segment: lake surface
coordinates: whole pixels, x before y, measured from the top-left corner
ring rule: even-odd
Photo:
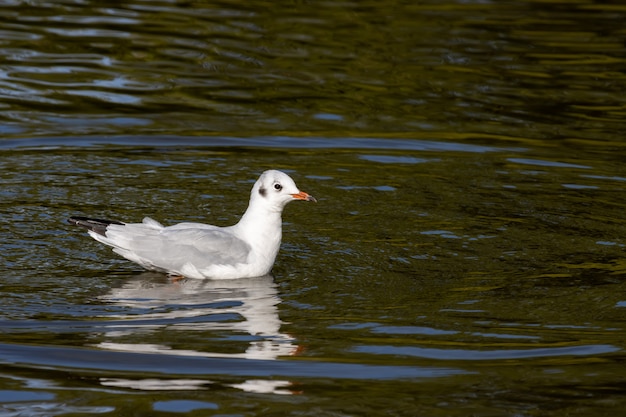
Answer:
[[[158,1],[102,2],[68,1],[4,1],[0,7],[0,224],[4,231],[0,243],[0,416],[143,415],[252,416],[613,416],[623,414],[626,349],[626,200],[625,6],[615,2],[506,1],[384,2],[196,2]],[[317,197],[318,204],[291,203],[285,210],[282,247],[271,276],[234,280],[172,280],[165,275],[143,271],[64,222],[72,214],[138,222],[147,215],[167,224],[193,220],[222,225],[234,224],[246,208],[251,186],[262,171],[273,168],[289,172],[301,189]]]

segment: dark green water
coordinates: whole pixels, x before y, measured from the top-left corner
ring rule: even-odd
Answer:
[[[28,2],[13,1],[0,4],[0,227],[4,230],[0,244],[0,416],[138,415],[257,416],[616,416],[623,411],[626,309],[624,116],[625,6],[608,2],[283,2]],[[169,280],[166,276],[142,271],[64,222],[69,215],[88,215],[136,222],[146,215],[168,224],[185,220],[231,225],[246,208],[250,188],[261,171],[272,168],[286,170],[319,204],[289,204],[284,214],[283,245],[271,277],[226,281]]]

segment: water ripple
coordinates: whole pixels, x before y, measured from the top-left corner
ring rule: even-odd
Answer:
[[[45,147],[101,146],[114,144],[127,146],[185,146],[208,147],[252,147],[296,149],[372,149],[402,151],[462,152],[473,153],[501,152],[522,149],[518,148],[497,147],[450,142],[442,142],[412,139],[363,138],[355,137],[338,138],[273,136],[241,137],[211,136],[207,137],[193,136],[162,136],[118,136],[60,137],[46,137],[0,141],[0,149],[34,149]],[[387,163],[407,163],[407,157],[379,156],[377,160],[383,160]],[[145,124],[145,119],[122,118],[115,120],[131,121]],[[414,159],[410,159],[410,163],[415,163]]]
[[[576,356],[591,356],[619,352],[621,348],[610,345],[589,345],[546,348],[524,349],[496,350],[445,349],[425,348],[410,346],[384,346],[363,345],[355,346],[352,351],[360,353],[366,353],[380,355],[393,355],[417,357],[429,359],[446,360],[472,361],[483,360],[489,361],[549,357]]]
[[[248,359],[210,358],[187,357],[172,355],[132,353],[128,352],[114,352],[86,349],[0,344],[0,362],[20,365],[26,367],[53,367],[59,369],[101,370],[114,373],[119,372],[142,372],[158,373],[170,376],[183,375],[209,376],[217,374],[239,376],[268,377],[278,375],[285,377],[307,377],[365,379],[437,378],[468,373],[460,369],[437,367],[388,366],[378,365],[352,364],[299,361],[260,361]]]

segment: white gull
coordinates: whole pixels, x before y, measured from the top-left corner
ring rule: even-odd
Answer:
[[[232,226],[222,227],[207,224],[186,222],[166,227],[147,216],[141,223],[129,223],[76,216],[68,219],[69,223],[87,228],[90,236],[100,242],[113,247],[113,251],[145,268],[188,278],[230,279],[263,276],[270,272],[280,247],[282,235],[282,212],[287,203],[295,200],[316,201],[312,196],[298,189],[294,181],[285,173],[275,170],[268,170],[261,175],[252,188],[248,207],[238,223]]]

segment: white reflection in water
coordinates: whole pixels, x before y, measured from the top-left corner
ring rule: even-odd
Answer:
[[[123,322],[117,320],[105,334],[110,340],[142,332],[153,332],[166,327],[181,331],[217,331],[221,334],[228,330],[241,339],[242,332],[251,336],[245,351],[232,353],[208,352],[186,349],[176,349],[161,343],[124,343],[113,340],[99,342],[98,347],[112,350],[151,353],[162,353],[185,356],[238,358],[271,360],[276,358],[295,354],[298,348],[291,336],[280,331],[282,322],[278,314],[278,305],[281,301],[271,276],[245,279],[223,280],[184,280],[176,282],[163,281],[162,274],[145,273],[138,277],[124,282],[122,287],[113,289],[99,299],[112,305],[125,307],[135,311],[131,314],[108,315],[107,319],[118,318]]]
[[[101,378],[100,383],[104,386],[126,388],[147,391],[161,391],[165,390],[172,391],[204,390],[214,383],[213,381],[197,379],[161,379],[155,378],[137,379],[115,378]],[[271,380],[251,379],[237,384],[224,384],[227,386],[247,392],[269,394],[290,395],[297,394],[300,392],[290,389],[293,385],[291,382],[282,380]]]
[[[196,379],[169,379],[147,378],[141,379],[111,378],[100,378],[100,383],[105,386],[136,389],[139,390],[151,391],[170,390],[168,391],[179,390],[199,390],[206,389],[207,386],[212,383],[211,381]]]
[[[297,354],[298,347],[291,336],[280,331],[282,323],[277,312],[280,301],[272,276],[229,280],[190,280],[172,281],[163,279],[163,275],[148,272],[124,282],[122,287],[113,289],[106,295],[99,297],[101,301],[130,310],[130,314],[106,315],[110,319],[118,319],[104,335],[110,340],[97,343],[98,348],[119,351],[168,354],[181,356],[234,358],[274,360],[279,357]],[[182,331],[232,331],[236,336],[244,332],[251,336],[245,351],[232,353],[212,352],[176,348],[160,343],[125,343],[113,340],[142,332],[155,332],[167,326]],[[101,385],[144,390],[201,390],[213,382],[205,380],[155,378],[145,379],[102,378]],[[286,388],[292,385],[290,381],[254,379],[230,386],[244,391],[258,393],[295,394]],[[216,315],[226,315],[227,319],[215,320]],[[241,320],[232,320],[237,316]]]

